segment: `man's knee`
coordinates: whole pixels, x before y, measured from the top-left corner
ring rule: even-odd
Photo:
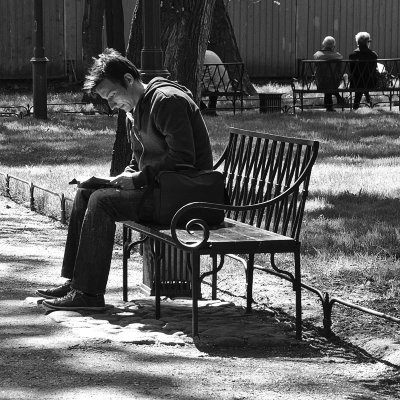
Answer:
[[[86,209],[88,202],[90,197],[93,192],[93,190],[89,189],[78,188],[75,195],[74,200],[74,205],[75,209]]]
[[[95,190],[97,191],[92,191],[88,200],[88,207],[93,207],[101,205],[104,205],[106,202],[107,198],[111,197],[110,196],[106,191],[100,190]]]

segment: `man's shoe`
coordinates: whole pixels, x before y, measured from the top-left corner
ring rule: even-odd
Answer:
[[[90,296],[78,290],[72,289],[67,295],[61,298],[50,300],[44,300],[42,305],[48,309],[53,310],[66,310],[73,311],[78,310],[97,311],[101,311],[105,310],[105,304],[103,295]]]
[[[46,299],[55,299],[63,297],[67,295],[71,290],[71,280],[67,280],[64,284],[60,286],[53,289],[38,289],[35,293]]]

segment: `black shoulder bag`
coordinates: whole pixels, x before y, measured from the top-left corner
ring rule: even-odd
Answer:
[[[155,210],[153,220],[157,223],[163,225],[169,225],[175,213],[184,205],[194,202],[207,202],[221,204],[225,204],[225,184],[222,172],[211,170],[200,170],[185,167],[187,169],[179,169],[175,171],[160,171],[156,177],[152,188]],[[179,225],[184,225],[190,220],[195,218],[204,220],[209,226],[218,225],[224,221],[224,210],[219,210],[203,208],[195,208],[182,215]]]

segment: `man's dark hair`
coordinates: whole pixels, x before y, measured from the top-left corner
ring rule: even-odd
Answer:
[[[103,53],[99,54],[98,58],[93,57],[93,63],[89,70],[82,89],[88,92],[92,92],[95,88],[102,80],[107,79],[120,84],[124,87],[126,87],[126,83],[123,76],[127,73],[131,74],[135,80],[141,80],[140,73],[133,63],[123,56],[117,51],[111,48],[106,48]]]

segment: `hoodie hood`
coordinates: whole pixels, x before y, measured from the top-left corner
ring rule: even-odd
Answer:
[[[160,77],[156,77],[151,80],[148,84],[143,95],[142,102],[144,102],[152,95],[154,91],[158,89],[163,89],[161,88],[166,87],[170,88],[171,86],[181,91],[192,98],[193,100],[193,96],[191,91],[184,86],[183,86],[179,84],[175,81],[171,81],[165,78]]]
[[[160,90],[162,91],[164,87],[170,89],[172,87],[180,91],[191,98],[193,101],[193,95],[191,91],[184,86],[179,84],[175,81],[171,81],[165,78],[159,77],[155,77],[148,83],[144,92],[142,96],[139,100],[134,112],[135,118],[135,125],[137,129],[141,129],[141,123],[140,118],[136,118],[141,112],[145,106],[147,102],[151,99],[153,95],[156,90]]]

